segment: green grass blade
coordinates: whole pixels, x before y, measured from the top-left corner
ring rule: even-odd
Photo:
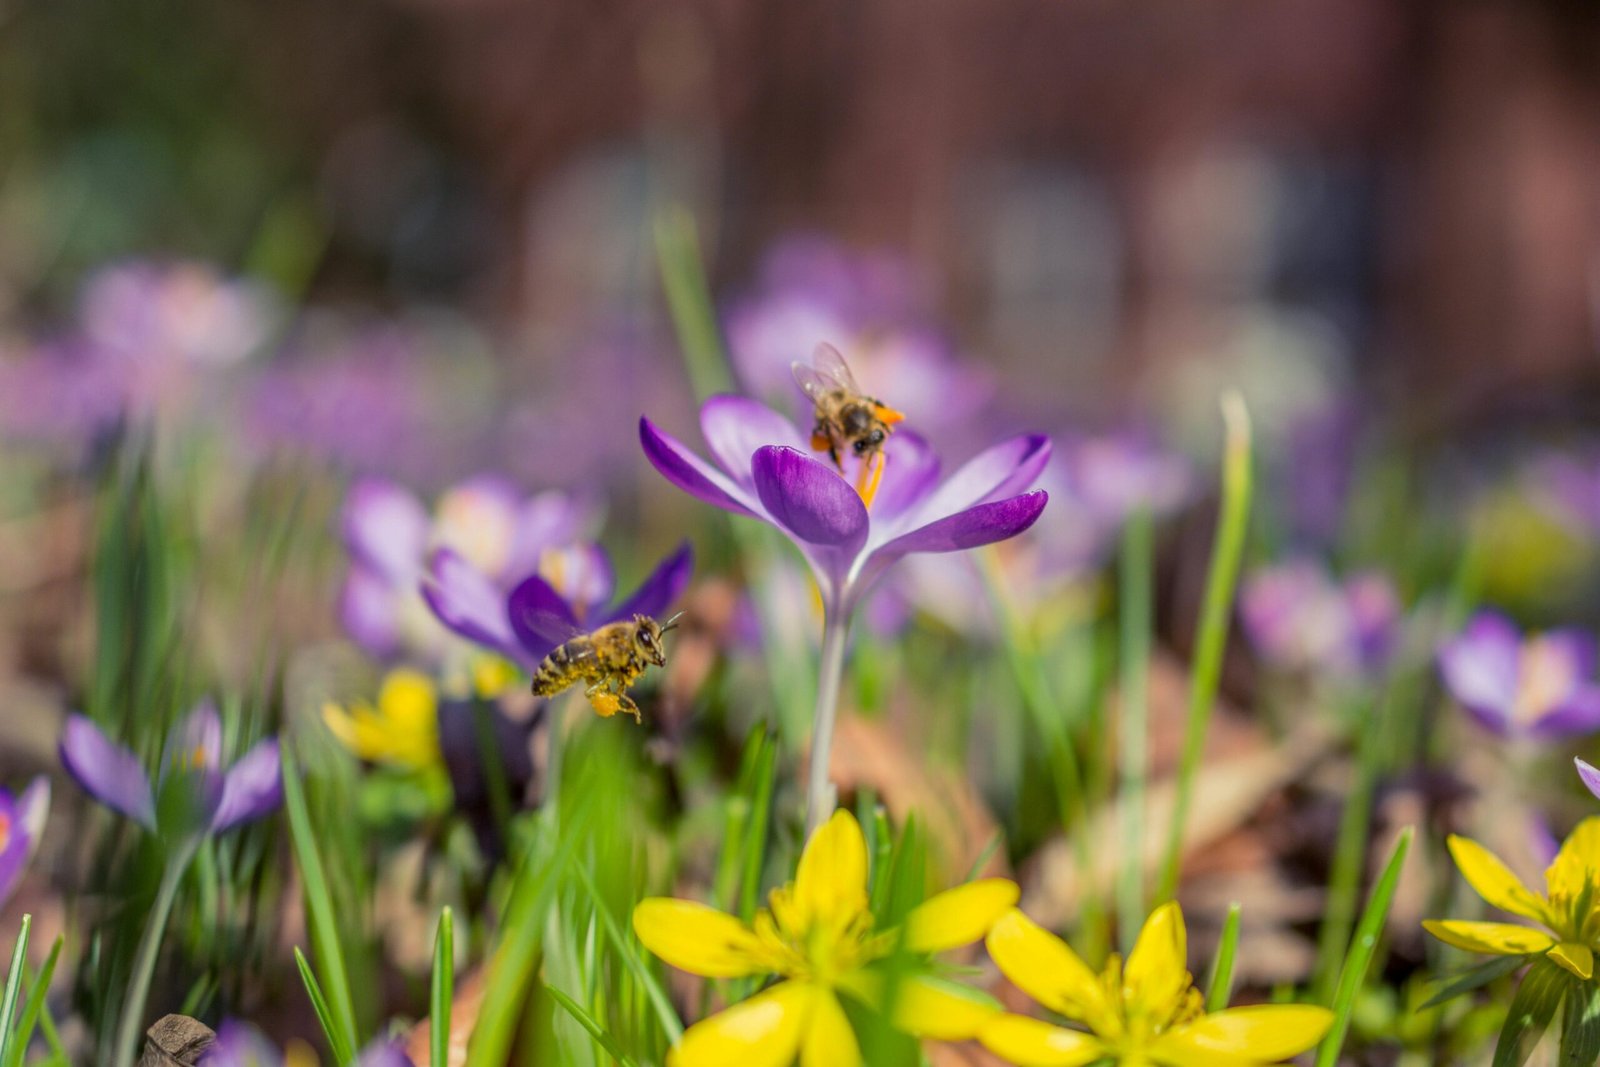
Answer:
[[[1158,884],[1157,904],[1172,899],[1176,892],[1185,830],[1195,781],[1218,690],[1245,541],[1247,537],[1253,484],[1250,421],[1241,395],[1230,391],[1222,400],[1225,435],[1220,507],[1191,670],[1185,737],[1177,777],[1175,803]]]
[[[293,949],[295,961],[313,1009],[328,1041],[337,1064],[348,1064],[354,1057],[354,1047],[349,1044],[333,1019],[327,1000],[308,961],[298,946]]]
[[[442,909],[437,927],[430,997],[430,1046],[432,1067],[447,1067],[454,979],[453,911],[447,906]]]
[[[552,986],[544,986],[546,993],[592,1036],[598,1044],[622,1067],[637,1067],[636,1061],[627,1055],[593,1017],[565,993]]]
[[[329,1033],[331,1041],[336,1029],[340,1044],[349,1051],[360,1047],[353,1002],[339,936],[335,905],[328,885],[312,828],[292,747],[286,743],[281,746],[284,806],[288,819],[292,844],[303,883],[309,929],[313,948],[327,982],[327,1005],[334,1027]]]
[[[9,1061],[14,1040],[13,1024],[16,1007],[26,965],[26,953],[31,931],[32,914],[25,914],[22,919],[20,932],[13,951],[0,1009],[0,1061]]]
[[[655,222],[655,240],[658,264],[668,305],[694,390],[700,399],[733,389],[732,378],[713,307],[693,218],[685,208],[675,207],[664,212]]]
[[[1120,661],[1120,725],[1118,731],[1119,803],[1122,819],[1116,891],[1118,934],[1124,954],[1130,952],[1145,917],[1143,838],[1145,833],[1145,796],[1148,765],[1148,681],[1153,605],[1153,521],[1147,509],[1140,509],[1127,521],[1119,567]]]
[[[674,1045],[680,1040],[684,1029],[668,995],[611,914],[590,873],[579,864],[574,864],[573,868],[590,897],[595,911],[601,921],[601,928],[630,971],[646,992],[663,1030]]]
[[[1232,993],[1233,976],[1240,930],[1241,905],[1236,902],[1230,904],[1221,933],[1206,994],[1206,1012],[1216,1012],[1226,1008]]]
[[[1417,1008],[1419,1012],[1435,1007],[1467,993],[1478,989],[1528,964],[1528,956],[1503,956],[1474,967],[1444,984]]]
[[[1379,940],[1413,836],[1413,828],[1408,827],[1401,832],[1383,872],[1369,898],[1346,957],[1340,976],[1336,998],[1333,1005],[1334,1021],[1331,1029],[1318,1051],[1315,1067],[1332,1067],[1336,1064],[1349,1028],[1354,1007]]]
[[[772,799],[775,787],[777,752],[776,740],[770,738],[759,754],[751,796],[750,815],[745,827],[744,863],[740,887],[739,915],[747,922],[753,918],[760,898],[761,876],[766,857],[766,847]]]
[[[1527,1061],[1538,1046],[1572,982],[1571,975],[1547,959],[1541,959],[1528,970],[1514,996],[1498,1039],[1491,1067],[1519,1067]]]
[[[15,1034],[10,1036],[3,1061],[6,1067],[21,1067],[28,1048],[32,1041],[64,942],[64,935],[58,935],[43,967],[31,984]]]

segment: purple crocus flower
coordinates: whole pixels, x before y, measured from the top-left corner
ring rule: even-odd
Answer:
[[[1050,456],[1050,441],[1042,435],[1022,435],[986,450],[940,483],[938,458],[914,431],[899,429],[884,447],[888,466],[871,511],[854,488],[832,465],[813,457],[798,427],[766,406],[743,396],[716,396],[701,406],[701,430],[720,470],[643,417],[639,428],[646,456],[669,481],[699,499],[728,511],[769,522],[789,536],[810,564],[821,587],[827,612],[848,616],[865,593],[896,560],[913,553],[961,551],[1012,537],[1031,526],[1045,506],[1047,493],[1029,490]]]
[[[215,1041],[199,1060],[201,1067],[286,1067],[287,1061],[281,1052],[253,1025],[230,1019],[223,1022],[217,1031]],[[368,1045],[355,1059],[353,1067],[415,1067],[399,1042],[380,1039]]]
[[[1298,558],[1254,571],[1243,583],[1240,594],[1240,617],[1247,635],[1260,656],[1279,669],[1351,677],[1373,674],[1387,663],[1398,637],[1401,608],[1392,584],[1383,575],[1365,571],[1338,582],[1316,559]]]
[[[1600,770],[1580,758],[1576,758],[1575,764],[1581,780],[1591,793],[1600,799]]]
[[[1554,516],[1586,533],[1600,532],[1600,459],[1592,454],[1582,456],[1560,452],[1553,452],[1536,458],[1529,466],[1526,476],[1534,491],[1534,496]]]
[[[1438,666],[1446,686],[1457,701],[1487,729],[1500,736],[1544,739],[1587,734],[1600,730],[1600,688],[1593,679],[1597,654],[1592,636],[1573,629],[1559,629],[1524,637],[1510,620],[1497,613],[1486,611],[1474,615],[1460,634],[1444,644],[1438,652]]]
[[[604,550],[589,546],[554,557],[560,566],[545,566],[516,584],[509,595],[456,550],[440,548],[431,555],[422,593],[438,620],[455,633],[532,669],[554,648],[575,633],[641,615],[659,618],[682,592],[692,574],[693,554],[687,541],[653,570],[632,594],[613,603],[614,575]]]
[[[437,664],[446,657],[450,642],[420,595],[430,551],[447,547],[500,590],[508,589],[520,577],[542,569],[561,574],[576,574],[597,549],[583,543],[593,528],[595,507],[568,494],[552,491],[525,498],[506,480],[494,475],[481,475],[460,483],[440,496],[432,515],[412,491],[380,477],[360,479],[349,491],[341,517],[341,534],[353,560],[340,597],[340,614],[346,630],[357,643],[376,656],[387,658],[401,653]]]
[[[257,743],[230,767],[224,768],[221,761],[221,722],[214,706],[208,701],[198,705],[167,739],[157,775],[152,779],[134,753],[108,739],[92,721],[79,713],[69,716],[59,747],[63,766],[86,792],[108,807],[167,837],[220,833],[265,816],[280,805],[282,797],[278,743],[273,737]]]
[[[50,782],[45,776],[37,776],[20,795],[13,796],[9,790],[0,789],[0,905],[9,900],[27,864],[37,849],[48,817],[50,798]]]
[[[1191,498],[1195,487],[1193,471],[1185,458],[1161,447],[1145,435],[1129,431],[1070,439],[1063,445],[1064,477],[1075,506],[1083,509],[1100,529],[1113,537],[1136,511],[1143,510],[1156,517],[1179,509]]]

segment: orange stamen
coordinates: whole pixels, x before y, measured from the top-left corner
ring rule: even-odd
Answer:
[[[866,507],[870,508],[880,485],[887,460],[886,454],[878,451],[874,457],[861,465],[858,472],[857,489]]]

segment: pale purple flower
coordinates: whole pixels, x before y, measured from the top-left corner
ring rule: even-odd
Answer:
[[[1575,758],[1575,764],[1581,780],[1591,793],[1600,799],[1600,770],[1580,758]]]
[[[1450,694],[1487,729],[1500,736],[1547,739],[1600,732],[1600,688],[1594,681],[1596,650],[1593,636],[1570,628],[1523,636],[1509,619],[1497,613],[1485,611],[1474,615],[1460,634],[1443,644],[1437,656],[1440,673]]]
[[[229,767],[222,766],[220,718],[211,702],[202,702],[169,736],[154,780],[134,753],[108,739],[90,719],[77,713],[69,716],[59,747],[63,766],[86,792],[106,806],[165,836],[184,836],[193,832],[216,834],[263,817],[280,806],[282,795],[278,742],[273,737],[260,741]]]
[[[1064,479],[1074,507],[1081,508],[1096,526],[1113,538],[1135,512],[1142,510],[1157,518],[1181,508],[1196,491],[1192,467],[1184,457],[1163,448],[1147,437],[1130,431],[1104,435],[1068,438],[1062,446]]]
[[[274,321],[273,300],[262,287],[246,281],[225,278],[208,264],[189,262],[162,263],[130,262],[102,269],[89,279],[80,298],[79,317],[84,333],[103,353],[150,366],[201,368],[224,366],[240,362],[266,340]]]
[[[49,812],[50,798],[50,782],[45,776],[38,776],[16,797],[8,790],[0,789],[0,905],[9,900],[27,864],[38,848]]]
[[[218,1028],[215,1041],[199,1060],[200,1067],[285,1067],[286,1061],[281,1052],[253,1025],[230,1019],[223,1022]],[[399,1042],[379,1038],[361,1051],[351,1067],[415,1067]]]
[[[640,423],[641,442],[648,458],[670,482],[706,503],[770,523],[788,535],[812,567],[828,609],[850,615],[861,598],[896,560],[913,553],[961,551],[1013,537],[1033,524],[1045,506],[1047,494],[1030,489],[1050,456],[1050,440],[1040,435],[1022,435],[986,450],[941,483],[938,459],[915,431],[899,429],[885,446],[887,463],[881,485],[870,511],[854,487],[833,466],[811,455],[801,431],[785,418],[754,399],[718,395],[701,408],[701,431],[717,464],[708,462],[643,417]]]
[[[459,553],[446,547],[432,552],[422,593],[438,620],[460,636],[532,669],[555,647],[575,634],[640,614],[658,619],[683,591],[693,571],[693,554],[687,541],[652,571],[631,595],[613,602],[615,578],[607,555],[595,545],[556,556],[561,567],[545,565],[516,584],[508,593]]]
[[[1553,515],[1587,533],[1600,532],[1600,458],[1592,454],[1580,456],[1562,452],[1553,452],[1535,459],[1526,471],[1536,499]]]
[[[384,478],[363,478],[352,486],[341,515],[340,530],[352,560],[340,598],[340,614],[346,630],[356,642],[376,656],[391,657],[401,653],[436,663],[447,657],[450,642],[421,597],[430,552],[447,547],[494,586],[505,591],[524,576],[543,570],[553,574],[585,575],[591,587],[610,578],[596,573],[607,566],[595,547],[587,543],[595,523],[595,505],[562,492],[548,491],[524,498],[505,478],[482,474],[454,486],[439,497],[431,513],[413,492]]]
[[[883,252],[853,250],[822,238],[802,237],[779,242],[764,261],[755,290],[733,302],[724,322],[730,353],[741,382],[750,393],[804,416],[812,405],[792,379],[791,363],[806,360],[819,338],[843,350],[861,387],[905,415],[914,426],[946,435],[968,423],[988,405],[994,382],[985,369],[959,360],[931,316],[928,289],[905,258]]]
[[[0,436],[13,441],[62,447],[81,447],[89,444],[123,417],[125,406],[124,376],[105,364],[81,338],[64,338],[48,341],[16,353],[0,353]]]
[[[1340,582],[1318,560],[1297,558],[1257,570],[1247,577],[1240,590],[1239,609],[1245,632],[1259,654],[1277,669],[1351,677],[1372,674],[1384,668],[1397,642],[1402,609],[1391,582],[1376,572],[1357,573]]]

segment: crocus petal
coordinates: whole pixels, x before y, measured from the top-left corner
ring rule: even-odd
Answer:
[[[519,583],[508,596],[506,611],[517,641],[530,660],[542,659],[551,650],[579,632],[579,623],[567,601],[541,577],[532,576]]]
[[[12,824],[0,841],[0,905],[9,899],[32,851],[30,838],[19,825]],[[10,799],[8,795],[5,799],[9,803]]]
[[[897,1028],[916,1037],[944,1041],[958,1041],[974,1038],[999,1011],[997,1002],[977,991],[958,983],[926,975],[912,975],[904,978],[893,986],[894,1003],[888,1014]]]
[[[429,515],[421,502],[405,488],[383,479],[365,478],[354,484],[345,501],[340,522],[342,536],[352,555],[369,566],[393,584],[403,586],[414,582],[424,556],[430,525]]]
[[[630,619],[637,614],[661,620],[667,609],[681,594],[693,573],[693,554],[691,545],[686,541],[669,557],[656,567],[632,595],[607,614],[608,621]]]
[[[84,790],[108,807],[153,830],[155,826],[154,799],[150,781],[138,759],[132,752],[113,743],[86,717],[75,714],[68,717],[60,745],[62,764]]]
[[[1580,629],[1564,627],[1544,632],[1539,638],[1551,655],[1560,661],[1567,672],[1577,679],[1591,679],[1596,672],[1597,649],[1595,636]]]
[[[1581,821],[1567,837],[1555,859],[1545,873],[1549,897],[1575,898],[1591,884],[1600,868],[1600,817],[1592,816]]]
[[[969,944],[986,936],[997,920],[1016,904],[1020,892],[1016,883],[1005,879],[993,878],[972,882],[935,895],[911,911],[906,920],[904,944],[909,951],[935,953]]]
[[[1596,797],[1600,799],[1600,770],[1580,758],[1574,760],[1579,776],[1583,783]]]
[[[1540,897],[1527,889],[1506,865],[1480,844],[1465,837],[1451,835],[1448,839],[1448,848],[1464,878],[1481,897],[1496,908],[1537,921],[1546,921],[1546,908]]]
[[[1549,950],[1546,956],[1585,982],[1593,975],[1594,961],[1593,951],[1585,944],[1574,942],[1561,942]]]
[[[769,446],[756,451],[752,467],[756,490],[763,506],[773,519],[796,537],[810,544],[839,549],[852,557],[865,541],[869,524],[868,512],[859,495],[834,469],[793,448]]]
[[[14,811],[15,824],[14,831],[19,830],[28,837],[28,855],[32,855],[40,843],[48,817],[51,797],[51,785],[47,776],[41,775],[35,778],[17,799]]]
[[[680,489],[708,504],[739,514],[760,517],[758,508],[747,492],[724,473],[702,459],[676,439],[655,427],[648,418],[640,419],[640,439],[645,455],[660,473]]]
[[[816,1000],[816,988],[801,982],[784,982],[689,1028],[678,1045],[668,1056],[669,1067],[791,1067]]]
[[[1588,735],[1600,731],[1600,687],[1589,684],[1579,684],[1573,688],[1565,700],[1543,716],[1529,724],[1531,734],[1537,738],[1548,739]]]
[[[1107,1009],[1105,991],[1097,976],[1065,942],[1036,924],[1021,911],[1013,909],[996,922],[986,939],[986,947],[1000,970],[1012,983],[1041,1005],[1059,1014],[1094,1024],[1106,1017]]]
[[[240,824],[258,819],[276,809],[282,803],[282,784],[279,748],[276,739],[267,739],[256,744],[231,767],[223,778],[221,796],[211,822],[211,830],[220,833]]]
[[[860,1067],[862,1059],[858,1041],[837,997],[830,990],[816,989],[802,1045],[800,1063],[801,1067]]]
[[[861,914],[867,908],[867,851],[864,838],[855,817],[846,810],[838,810],[812,836],[804,848],[794,883],[794,900],[802,915],[817,921],[844,923]]]
[[[804,450],[805,442],[792,422],[766,405],[750,398],[734,395],[718,395],[707,399],[699,411],[702,433],[712,456],[735,481],[747,486],[751,484],[752,459],[756,451],[764,446],[781,445]]]
[[[1524,955],[1546,951],[1557,943],[1547,932],[1517,925],[1493,922],[1475,922],[1456,920],[1425,920],[1422,925],[1431,934],[1442,942],[1467,951],[1499,955]]]
[[[874,564],[880,559],[892,560],[913,552],[947,552],[965,550],[1008,539],[1027,530],[1037,519],[1048,501],[1048,494],[1040,489],[1010,499],[982,504],[935,521],[891,540],[874,553]]]
[[[351,567],[341,588],[338,609],[340,621],[345,631],[361,648],[378,657],[390,656],[399,649],[399,625],[401,588],[391,584],[364,564]]]
[[[538,567],[540,558],[546,550],[574,544],[585,540],[596,522],[598,509],[593,502],[559,490],[550,490],[535,495],[524,502],[519,509],[515,520],[510,557],[507,566],[507,575],[527,574]]]
[[[353,1067],[414,1067],[401,1042],[381,1039],[369,1045],[361,1051],[354,1062]]]
[[[1490,726],[1509,722],[1517,693],[1521,647],[1520,634],[1508,619],[1493,613],[1484,612],[1474,617],[1459,636],[1443,645],[1437,655],[1440,673],[1455,699]]]
[[[993,446],[971,459],[928,495],[916,513],[916,522],[929,523],[984,503],[1014,496],[1032,487],[1049,460],[1051,445],[1049,438],[1042,435],[1022,435]]]
[[[449,629],[473,642],[515,658],[521,652],[508,616],[505,598],[490,580],[450,548],[441,548],[434,552],[430,560],[428,577],[422,588],[423,595],[437,618]]]
[[[1155,909],[1145,922],[1127,959],[1123,974],[1123,996],[1127,1013],[1161,1017],[1170,1011],[1188,982],[1186,929],[1181,911],[1175,902],[1168,902]]]
[[[699,903],[671,898],[646,898],[635,907],[632,919],[634,931],[646,948],[669,965],[690,973],[712,978],[736,978],[763,972],[760,957],[761,945],[755,934],[736,918]]]
[[[1149,1053],[1154,1061],[1176,1067],[1206,1067],[1236,1060],[1242,1064],[1276,1063],[1300,1054],[1317,1044],[1332,1025],[1334,1015],[1325,1008],[1306,1005],[1270,1005],[1230,1009],[1206,1015],[1188,1025],[1179,1027],[1158,1038]]]
[[[989,1020],[979,1032],[978,1039],[985,1048],[1008,1062],[1026,1067],[1084,1067],[1104,1057],[1108,1052],[1098,1038],[1088,1034],[1063,1028],[1039,1020],[1012,1014],[1005,1014]]]
[[[940,467],[939,459],[928,442],[914,431],[902,429],[893,434],[883,449],[886,465],[882,485],[873,503],[872,510],[875,530],[880,524],[889,530],[898,525],[897,519],[910,512],[924,500],[937,484]]]

